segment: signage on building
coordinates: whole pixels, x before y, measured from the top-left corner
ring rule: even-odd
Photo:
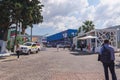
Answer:
[[[48,41],[46,40],[48,39],[44,38],[43,37],[42,42],[46,43]]]

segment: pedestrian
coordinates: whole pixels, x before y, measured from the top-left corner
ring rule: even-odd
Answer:
[[[80,50],[83,51],[83,46],[84,45],[80,44]]]
[[[92,46],[92,52],[95,53],[95,43],[93,43]]]
[[[63,46],[64,51],[66,46],[64,45],[63,45]]]
[[[59,47],[60,47],[58,43],[57,47],[57,51],[59,51]]]
[[[112,76],[112,80],[117,80],[116,74],[115,71],[115,63],[114,62],[115,58],[114,49],[110,46],[109,41],[110,40],[104,40],[104,42],[100,50],[100,51],[99,55],[98,60],[102,62],[104,70],[105,80],[109,80],[109,76],[108,69],[110,70]]]
[[[20,45],[17,43],[16,47],[17,59],[19,59],[20,53]]]
[[[76,50],[75,49],[75,44],[72,44],[72,51]]]

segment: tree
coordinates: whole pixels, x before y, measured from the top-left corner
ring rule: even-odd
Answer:
[[[32,1],[28,0],[23,0],[25,1],[21,0],[1,0],[0,3],[0,12],[1,10],[0,17],[0,33],[2,34],[6,34],[2,36],[0,34],[0,40],[7,40],[7,34],[9,26],[14,23],[17,25],[21,22],[22,24],[22,30],[24,34],[26,28],[27,28],[28,25],[32,27],[32,24],[37,24],[43,22],[43,16],[41,15],[42,9],[43,6],[39,0],[30,0]]]
[[[33,25],[31,24],[37,24],[42,22],[43,20],[43,16],[41,14],[43,5],[40,4],[42,3],[38,0],[30,0],[32,1],[28,0],[0,0],[0,12],[1,10],[0,15],[0,34],[4,34],[2,35],[0,35],[0,40],[2,40],[3,46],[4,44],[5,45],[6,42],[4,41],[7,41],[8,30],[11,25],[12,24],[16,24],[16,33],[17,31],[18,23],[20,23],[21,21],[22,25],[23,34],[25,33],[25,29],[26,29],[28,25],[31,26]],[[4,51],[5,50],[5,46],[4,47]],[[0,46],[2,46],[1,44]]]
[[[88,21],[83,22],[83,25],[79,27],[78,32],[81,32],[83,30],[85,33],[90,31],[96,28],[93,26],[95,26],[92,21],[86,20]]]
[[[7,38],[9,26],[12,24],[11,15],[11,10],[12,12],[11,7],[12,5],[11,0],[0,0],[0,12],[1,10],[0,15],[0,43],[3,43],[1,44],[0,45],[0,53],[5,53],[6,52]]]
[[[24,6],[23,9],[21,16],[22,14],[22,22],[21,20],[22,24],[22,34],[25,34],[25,30],[27,27],[28,26],[32,27],[32,24],[37,24],[43,22],[43,16],[41,14],[43,5],[40,4],[42,3],[38,0],[34,0],[30,1],[28,0],[24,0],[26,1],[22,1],[21,4]]]
[[[2,35],[0,35],[0,40],[3,40],[6,41],[7,40],[8,29],[11,24],[11,21],[10,21],[10,15],[11,15],[11,12],[10,12],[10,6],[11,6],[11,3],[10,0],[2,0],[2,1],[0,1],[0,10],[1,12],[0,12],[0,34],[2,34]],[[5,34],[3,35],[3,34]]]

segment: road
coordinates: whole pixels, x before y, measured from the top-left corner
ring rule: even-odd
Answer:
[[[66,50],[61,49],[58,51],[54,48],[48,48],[44,51],[42,51],[37,54],[23,55],[21,55],[19,60],[16,59],[16,56],[12,56],[7,59],[3,60],[0,61],[0,80],[104,80],[103,68],[101,63],[97,61],[97,54],[87,55],[81,54],[83,55],[81,55],[76,52],[70,52],[70,51],[66,49]],[[120,60],[118,56],[118,54],[116,54],[116,72],[118,79],[119,80],[120,80]]]

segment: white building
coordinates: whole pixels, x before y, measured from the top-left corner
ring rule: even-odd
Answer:
[[[77,49],[79,45],[78,45],[80,41],[85,41],[86,46],[85,50],[88,51],[92,51],[94,47],[95,51],[95,52],[99,52],[100,48],[103,43],[104,40],[107,39],[108,39],[115,50],[119,49],[118,48],[118,42],[117,44],[118,40],[117,42],[118,34],[117,29],[111,29],[105,28],[107,29],[96,29],[86,33],[79,33],[78,36],[73,39],[74,42],[73,42],[77,47]]]

